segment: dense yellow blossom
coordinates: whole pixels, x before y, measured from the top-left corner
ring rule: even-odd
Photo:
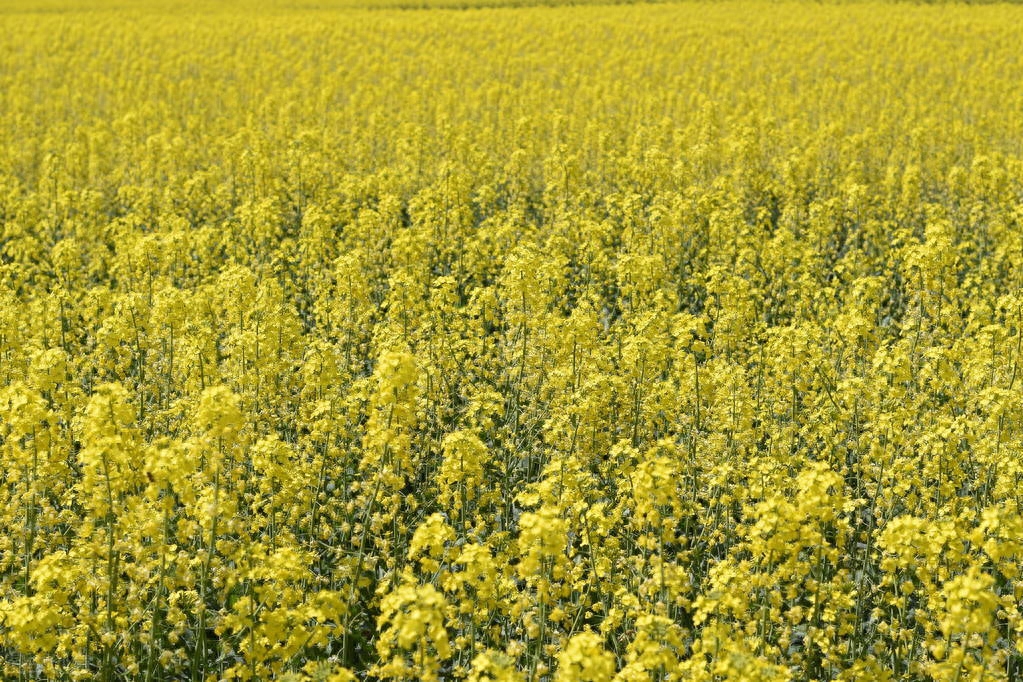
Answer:
[[[627,4],[540,0],[11,0],[0,5],[0,580],[0,678],[7,680],[457,680],[507,682],[1014,680],[1023,676],[1023,10],[1015,5],[726,1]]]

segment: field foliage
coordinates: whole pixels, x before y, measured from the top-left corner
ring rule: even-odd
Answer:
[[[954,5],[684,4],[407,11],[256,3],[172,12],[164,5],[20,3],[0,13],[0,627],[0,676],[13,680],[452,680],[520,682],[715,680],[1013,680],[1023,675],[1023,367],[1023,7]]]

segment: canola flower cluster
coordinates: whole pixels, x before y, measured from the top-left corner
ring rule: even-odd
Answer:
[[[0,671],[9,680],[424,680],[598,682],[749,680],[1013,680],[1023,675],[1023,375],[1023,7],[749,3],[399,11],[250,5],[173,13],[155,0],[152,6],[0,13]]]

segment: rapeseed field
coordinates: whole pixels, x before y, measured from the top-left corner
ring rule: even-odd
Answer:
[[[498,0],[11,1],[0,10],[0,679],[11,680],[188,680],[564,682],[892,680],[1011,681],[1023,675],[1023,7],[1009,5],[752,2],[548,6]]]

